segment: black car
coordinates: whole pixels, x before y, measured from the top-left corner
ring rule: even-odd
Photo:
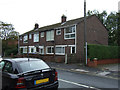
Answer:
[[[16,58],[12,59],[4,59],[1,61],[0,62],[0,68],[2,71],[2,90],[37,90],[42,89],[42,90],[47,88],[48,89],[52,88],[53,89],[58,89],[58,80],[57,71],[54,69],[49,67],[44,61],[40,59],[30,58]]]

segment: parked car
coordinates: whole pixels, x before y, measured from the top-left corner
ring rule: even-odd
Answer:
[[[47,89],[51,88],[56,90],[57,88],[58,90],[58,78],[57,71],[46,64],[43,60],[34,58],[16,58],[12,59],[4,59],[1,61],[0,62],[0,69],[2,69],[2,89],[5,90],[35,90],[42,89],[42,90],[47,88]]]
[[[0,62],[2,60],[2,56],[0,56]]]

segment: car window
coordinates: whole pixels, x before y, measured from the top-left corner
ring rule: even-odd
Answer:
[[[31,61],[21,62],[18,63],[23,73],[24,72],[34,70],[39,70],[43,69],[50,68],[44,61],[40,60],[41,61],[36,60],[35,61]]]
[[[4,70],[3,68],[3,72],[13,73],[12,63],[11,62],[7,62],[5,65]]]
[[[2,70],[5,64],[5,61],[1,61],[0,64],[0,69]]]

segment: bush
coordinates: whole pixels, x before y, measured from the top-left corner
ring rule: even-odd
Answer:
[[[120,53],[119,55],[120,47],[116,46],[112,46],[98,45],[88,45],[88,58],[93,59],[93,58],[104,59],[113,59],[120,58],[120,55],[119,57]]]

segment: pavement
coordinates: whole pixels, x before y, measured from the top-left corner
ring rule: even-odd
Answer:
[[[80,74],[84,73],[82,74],[95,75],[96,76],[109,78],[116,79],[120,79],[120,64],[111,64],[103,65],[99,65],[96,67],[89,67],[79,63],[75,64],[66,64],[62,63],[50,62],[46,62],[47,64],[53,68],[60,70],[63,70],[73,72],[82,73]]]

